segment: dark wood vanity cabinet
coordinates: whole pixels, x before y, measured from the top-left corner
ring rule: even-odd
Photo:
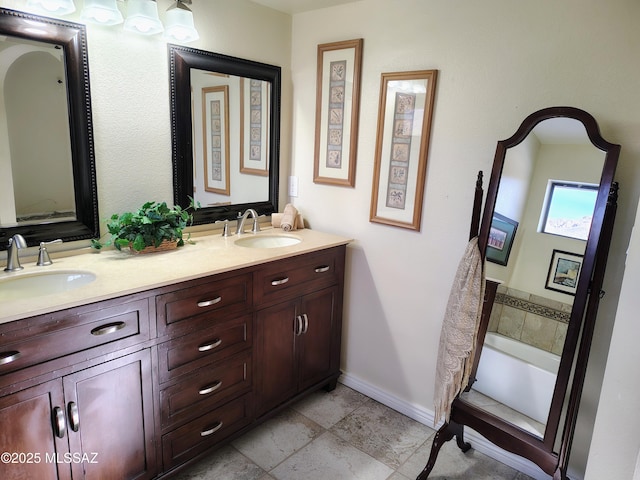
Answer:
[[[0,326],[2,356],[6,363],[0,365],[0,371],[10,371],[0,375],[0,449],[6,453],[0,466],[1,478],[75,479],[96,478],[147,479],[156,476],[151,359],[149,349],[142,348],[149,339],[148,303],[146,299],[138,299],[128,302],[110,301],[19,321]],[[22,364],[26,368],[17,370]]]
[[[343,245],[124,297],[0,325],[0,452],[14,452],[16,463],[0,463],[0,478],[65,479],[93,478],[144,479],[170,475],[179,466],[251,427],[291,400],[320,387],[334,387],[339,375],[340,345],[345,246]]]

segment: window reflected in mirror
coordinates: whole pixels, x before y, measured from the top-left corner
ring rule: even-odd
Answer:
[[[545,233],[563,236],[580,240],[587,240],[593,215],[598,191],[598,184],[590,184],[574,182],[565,182],[549,180],[543,209],[541,217],[541,231]]]

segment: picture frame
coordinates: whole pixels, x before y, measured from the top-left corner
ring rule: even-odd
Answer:
[[[577,290],[577,286],[583,262],[583,255],[565,251],[554,249],[552,253],[549,269],[545,286],[545,288],[551,290],[571,295],[575,295]]]
[[[205,191],[230,196],[229,112],[229,85],[220,86],[204,87],[202,91],[203,105],[203,139],[204,163],[204,185]]]
[[[314,160],[314,183],[351,187],[355,187],[355,178],[359,116],[360,93],[363,38],[338,42],[319,44],[317,50],[316,113]]]
[[[382,73],[381,80],[374,171],[370,215],[370,221],[418,231],[420,227],[432,120],[438,70],[421,70],[406,72]]]
[[[491,262],[506,266],[510,255],[518,226],[518,222],[498,213],[494,212],[486,248],[486,259]]]
[[[269,150],[268,134],[270,126],[269,127],[270,83],[255,79],[246,79],[241,77],[239,81],[240,97],[240,172],[246,174],[268,176],[269,172],[268,154]]]

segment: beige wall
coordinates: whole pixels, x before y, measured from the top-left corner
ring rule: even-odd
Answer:
[[[294,201],[315,228],[345,234],[357,239],[350,250],[344,335],[343,366],[347,380],[362,385],[399,406],[409,415],[427,418],[432,406],[434,372],[441,321],[456,266],[466,244],[475,175],[481,168],[488,177],[497,140],[511,136],[525,116],[538,109],[558,104],[583,108],[595,116],[606,139],[623,145],[618,171],[621,187],[620,206],[606,281],[607,296],[603,299],[572,457],[572,468],[578,478],[583,475],[624,265],[624,258],[638,198],[640,149],[639,125],[640,97],[636,91],[638,68],[633,59],[640,53],[639,4],[631,0],[600,2],[593,0],[514,2],[507,0],[472,2],[444,0],[368,0],[293,16],[293,173],[300,178],[300,195]],[[381,72],[439,69],[421,233],[368,222]],[[313,167],[316,55],[316,44],[364,37],[363,77],[356,182],[355,189],[313,184]]]
[[[579,478],[584,468],[615,314],[627,247],[640,189],[640,97],[637,93],[640,7],[635,0],[539,0],[535,2],[436,0],[368,0],[291,17],[242,0],[194,0],[193,8],[201,38],[191,46],[283,66],[282,174],[299,176],[299,197],[292,199],[314,228],[343,234],[357,239],[349,250],[342,367],[348,382],[427,423],[432,411],[434,369],[441,321],[457,262],[465,247],[476,174],[482,168],[488,178],[496,141],[510,136],[525,116],[542,107],[571,104],[595,115],[605,139],[624,145],[617,174],[623,188],[602,304],[572,461]],[[145,38],[125,34],[121,30],[90,26],[88,39],[100,210],[101,219],[151,199],[172,200],[171,155],[166,45],[159,37]],[[415,232],[368,222],[381,72],[439,69],[421,232]],[[316,44],[360,37],[365,38],[356,184],[354,189],[313,184]],[[639,442],[627,426],[615,417],[617,437],[605,426],[598,428],[595,442],[608,455],[592,459],[589,470],[598,471],[607,466],[620,474],[587,477],[625,479],[632,470]],[[618,383],[614,381],[609,395],[603,395],[603,405],[623,411],[628,397],[636,402],[640,386],[628,382],[629,394],[618,399]],[[633,339],[632,298],[626,297],[627,312],[619,326],[625,352]],[[0,0],[0,6],[23,9],[26,0]],[[633,459],[615,446],[625,438]],[[162,12],[170,1],[157,0]],[[624,371],[624,363],[618,358],[613,363]]]

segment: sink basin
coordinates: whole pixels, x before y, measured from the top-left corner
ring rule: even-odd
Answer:
[[[236,240],[235,244],[239,246],[253,248],[275,248],[296,245],[302,241],[299,237],[283,235],[253,235],[251,236],[244,236]]]
[[[93,273],[75,270],[59,271],[44,272],[4,277],[0,277],[0,301],[30,298],[69,291],[88,284],[94,281],[96,277]]]

